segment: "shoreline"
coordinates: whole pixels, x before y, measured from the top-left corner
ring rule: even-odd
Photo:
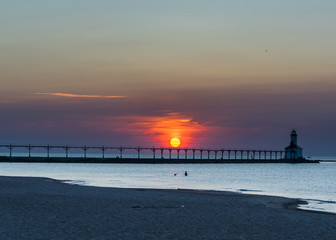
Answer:
[[[329,203],[336,204],[336,202],[328,200],[315,199],[311,199],[293,196],[277,195],[265,192],[246,189],[221,190],[211,189],[204,189],[182,188],[146,188],[142,187],[136,188],[132,187],[126,188],[128,187],[114,187],[98,186],[87,184],[83,184],[82,181],[72,180],[64,180],[49,178],[55,181],[59,181],[66,184],[82,186],[91,187],[107,188],[118,189],[128,189],[140,191],[154,190],[161,191],[193,191],[201,193],[228,193],[248,195],[258,196],[282,198],[294,200],[297,201],[292,204],[289,204],[292,209],[303,211],[308,211],[325,214],[329,214],[336,215],[336,212],[332,210],[327,210],[323,208],[318,209],[314,207],[306,207],[309,205],[315,205],[323,203],[324,204]],[[36,177],[39,178],[41,177]]]
[[[48,178],[20,177],[8,177],[0,176],[0,219],[2,223],[1,230],[6,239],[106,239],[248,239],[332,239],[334,235],[334,227],[336,223],[336,214],[298,209],[298,204],[303,204],[302,200],[289,198],[206,190],[192,190],[180,189],[176,190],[154,189],[133,189],[94,187],[68,184],[60,180],[55,180]]]

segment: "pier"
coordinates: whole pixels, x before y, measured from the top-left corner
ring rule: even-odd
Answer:
[[[72,149],[80,149],[82,152],[82,158],[87,158],[87,154],[89,150],[99,150],[101,153],[101,158],[105,159],[106,152],[109,150],[115,150],[119,153],[116,158],[123,159],[126,151],[127,151],[128,155],[136,153],[137,159],[148,158],[148,156],[144,157],[141,152],[150,151],[153,159],[164,159],[165,154],[168,154],[168,159],[173,159],[173,155],[175,152],[175,159],[213,159],[229,159],[235,160],[242,159],[240,160],[257,159],[261,160],[264,159],[268,159],[272,160],[281,159],[284,157],[285,151],[279,150],[258,150],[236,149],[214,149],[192,148],[173,148],[151,147],[127,147],[119,146],[121,147],[105,146],[73,146],[65,145],[61,146],[57,145],[14,145],[11,144],[7,145],[0,145],[0,149],[3,148],[8,149],[9,157],[13,157],[14,151],[16,149],[26,149],[27,153],[27,157],[32,157],[32,149],[41,149],[46,153],[45,157],[50,158],[51,150],[54,149],[60,149],[64,150],[64,157],[69,159],[69,151]]]
[[[252,163],[275,162],[292,162],[292,159],[285,159],[285,151],[281,150],[264,150],[242,149],[219,149],[197,148],[179,148],[149,147],[97,146],[46,145],[20,145],[9,144],[5,145],[0,145],[0,152],[8,151],[6,155],[0,157],[0,161],[27,162],[63,162],[114,163]],[[87,155],[93,151],[95,152],[94,157]],[[53,151],[58,151],[58,156],[53,155]],[[77,151],[75,157],[71,151]],[[60,156],[60,149],[62,154],[64,156]],[[20,155],[15,154],[20,151]]]

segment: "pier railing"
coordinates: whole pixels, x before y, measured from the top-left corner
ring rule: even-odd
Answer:
[[[101,158],[105,159],[107,151],[117,151],[115,158],[121,158],[125,157],[125,152],[129,153],[133,153],[133,157],[126,157],[136,159],[149,158],[147,153],[145,157],[144,151],[150,152],[151,158],[156,159],[198,159],[202,160],[211,159],[243,160],[272,160],[283,159],[285,156],[285,151],[279,150],[264,150],[242,149],[223,149],[195,148],[175,148],[153,147],[127,147],[119,146],[121,147],[111,146],[81,146],[59,145],[22,145],[7,144],[3,145],[0,145],[0,149],[5,147],[9,152],[9,157],[12,157],[15,149],[23,149],[27,150],[27,157],[32,157],[32,150],[37,149],[41,150],[46,153],[45,157],[50,158],[53,149],[60,149],[64,150],[64,157],[68,158],[70,149],[80,149],[82,153],[82,158],[87,158],[87,154],[89,150],[99,150]]]

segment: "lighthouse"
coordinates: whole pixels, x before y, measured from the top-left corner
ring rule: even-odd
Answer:
[[[295,130],[292,130],[290,137],[290,144],[289,146],[285,148],[285,158],[288,159],[293,159],[293,160],[297,159],[301,159],[303,158],[303,154],[302,153],[303,149],[297,145],[297,134]]]

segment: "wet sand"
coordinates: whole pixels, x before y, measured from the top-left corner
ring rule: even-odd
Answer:
[[[336,215],[300,210],[296,208],[299,200],[285,198],[224,192],[208,191],[176,190],[126,189],[92,187],[73,185],[50,179],[44,178],[10,177],[0,177],[0,239],[7,239],[172,239],[316,239],[335,239],[336,233]]]

